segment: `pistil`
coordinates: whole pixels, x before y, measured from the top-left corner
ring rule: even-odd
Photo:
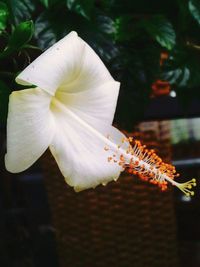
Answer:
[[[116,155],[114,155],[115,160],[109,156],[108,161],[111,162],[115,162],[121,166],[130,174],[137,175],[141,180],[148,181],[153,184],[158,185],[163,192],[167,189],[168,183],[170,183],[178,188],[187,196],[193,196],[194,194],[192,187],[196,186],[196,181],[194,178],[187,182],[183,183],[179,183],[174,180],[175,178],[181,176],[176,171],[175,167],[173,165],[163,162],[161,158],[156,154],[154,150],[148,150],[145,145],[142,145],[140,141],[136,140],[134,142],[134,146],[129,145],[125,152],[119,147],[126,142],[130,144],[134,140],[130,138],[125,139],[123,138],[120,145],[118,145],[118,151]],[[106,151],[110,150],[106,146]],[[118,161],[116,159],[118,154]]]

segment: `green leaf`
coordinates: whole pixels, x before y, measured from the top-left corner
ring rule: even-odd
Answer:
[[[47,9],[49,6],[49,0],[40,0],[40,1]]]
[[[194,19],[198,22],[199,25],[200,23],[200,1],[198,0],[190,0],[188,4],[189,10]]]
[[[189,47],[190,48],[180,47],[180,46],[175,48],[173,52],[170,56],[168,60],[164,63],[163,67],[163,71],[161,75],[161,78],[168,81],[177,88],[181,88],[185,87],[189,89],[190,88],[195,88],[195,87],[199,88],[200,84],[200,78],[199,74],[200,70],[199,59],[199,51],[193,50]]]
[[[85,1],[77,0],[66,0],[66,3],[69,10],[73,11],[82,16],[86,18],[86,19],[90,19],[91,14],[92,10],[94,7],[94,0],[83,0]]]
[[[175,85],[179,87],[183,87],[187,86],[188,82],[190,78],[190,69],[186,66],[180,66],[172,70],[167,71],[162,74],[162,79],[168,81],[171,85]]]
[[[14,48],[17,49],[21,48],[24,45],[29,42],[32,37],[34,30],[34,26],[32,21],[25,21],[27,22],[23,22],[18,25],[17,26],[14,31],[10,38],[8,45],[9,46]]]
[[[11,92],[10,88],[8,88],[8,87],[4,82],[0,80],[0,123],[6,123],[8,109],[8,105],[9,95]]]
[[[120,16],[115,19],[115,40],[120,41],[126,41],[130,40],[133,36],[132,35],[132,31],[129,30],[134,28],[132,17],[128,15],[122,15],[124,16]]]
[[[156,15],[147,20],[144,20],[141,22],[143,26],[153,39],[155,39],[161,46],[170,50],[173,48],[176,42],[176,35],[172,25],[164,16]]]
[[[0,32],[6,28],[6,25],[9,12],[8,14],[8,8],[6,4],[2,2],[0,2]]]
[[[58,13],[57,9],[53,12],[48,12],[48,10],[39,15],[35,22],[35,38],[39,47],[42,49],[46,49],[52,45],[67,34],[67,29],[66,20],[64,15],[66,14],[67,8],[65,7],[66,10],[59,10],[60,15],[58,17]],[[65,14],[62,13],[64,12]]]
[[[18,25],[17,25],[8,42],[8,44],[4,51],[0,54],[0,57],[4,57],[15,51],[16,51],[22,48],[23,46],[29,42],[33,35],[34,30],[34,26],[32,21],[25,21],[27,22],[23,22]]]
[[[61,0],[40,0],[41,3],[47,8],[48,8],[57,3],[63,1]]]
[[[9,10],[11,20],[16,24],[18,24],[23,21],[30,20],[32,17],[32,15],[35,10],[35,1],[29,0],[6,0]]]

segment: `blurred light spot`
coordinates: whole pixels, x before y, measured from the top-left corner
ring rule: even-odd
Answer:
[[[176,97],[176,92],[172,90],[170,93],[171,98],[172,97]]]
[[[190,202],[191,201],[191,197],[190,196],[182,195],[181,197],[181,201],[186,202]]]

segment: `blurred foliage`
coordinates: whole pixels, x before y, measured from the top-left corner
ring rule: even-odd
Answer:
[[[47,48],[74,29],[85,41],[89,43],[100,56],[116,80],[122,82],[116,115],[116,123],[125,128],[131,128],[135,122],[141,119],[150,100],[152,84],[159,79],[169,81],[173,89],[177,91],[177,96],[184,105],[188,105],[193,98],[200,97],[199,89],[200,83],[200,0],[170,0],[163,2],[156,0],[147,1],[143,0],[37,0],[5,0],[0,2],[0,117],[1,123],[5,121],[7,109],[8,95],[13,90],[22,89],[15,82],[16,75]],[[160,54],[167,51],[168,58],[160,67]]]

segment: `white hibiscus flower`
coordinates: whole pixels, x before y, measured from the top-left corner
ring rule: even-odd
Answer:
[[[110,180],[117,180],[122,170],[127,166],[142,177],[160,184],[162,188],[166,188],[166,181],[178,186],[185,194],[194,194],[190,190],[191,186],[196,184],[194,180],[181,184],[174,181],[173,171],[169,172],[169,165],[165,164],[160,167],[160,161],[150,160],[151,155],[138,143],[132,148],[124,135],[111,125],[114,117],[120,84],[114,80],[101,60],[88,44],[79,37],[76,32],[72,32],[47,50],[27,67],[16,79],[19,84],[36,86],[36,88],[15,91],[10,95],[7,125],[7,153],[5,157],[5,164],[8,171],[15,173],[23,171],[30,167],[45,151],[49,147],[67,183],[77,191],[93,187],[93,188],[100,184],[106,185]]]

